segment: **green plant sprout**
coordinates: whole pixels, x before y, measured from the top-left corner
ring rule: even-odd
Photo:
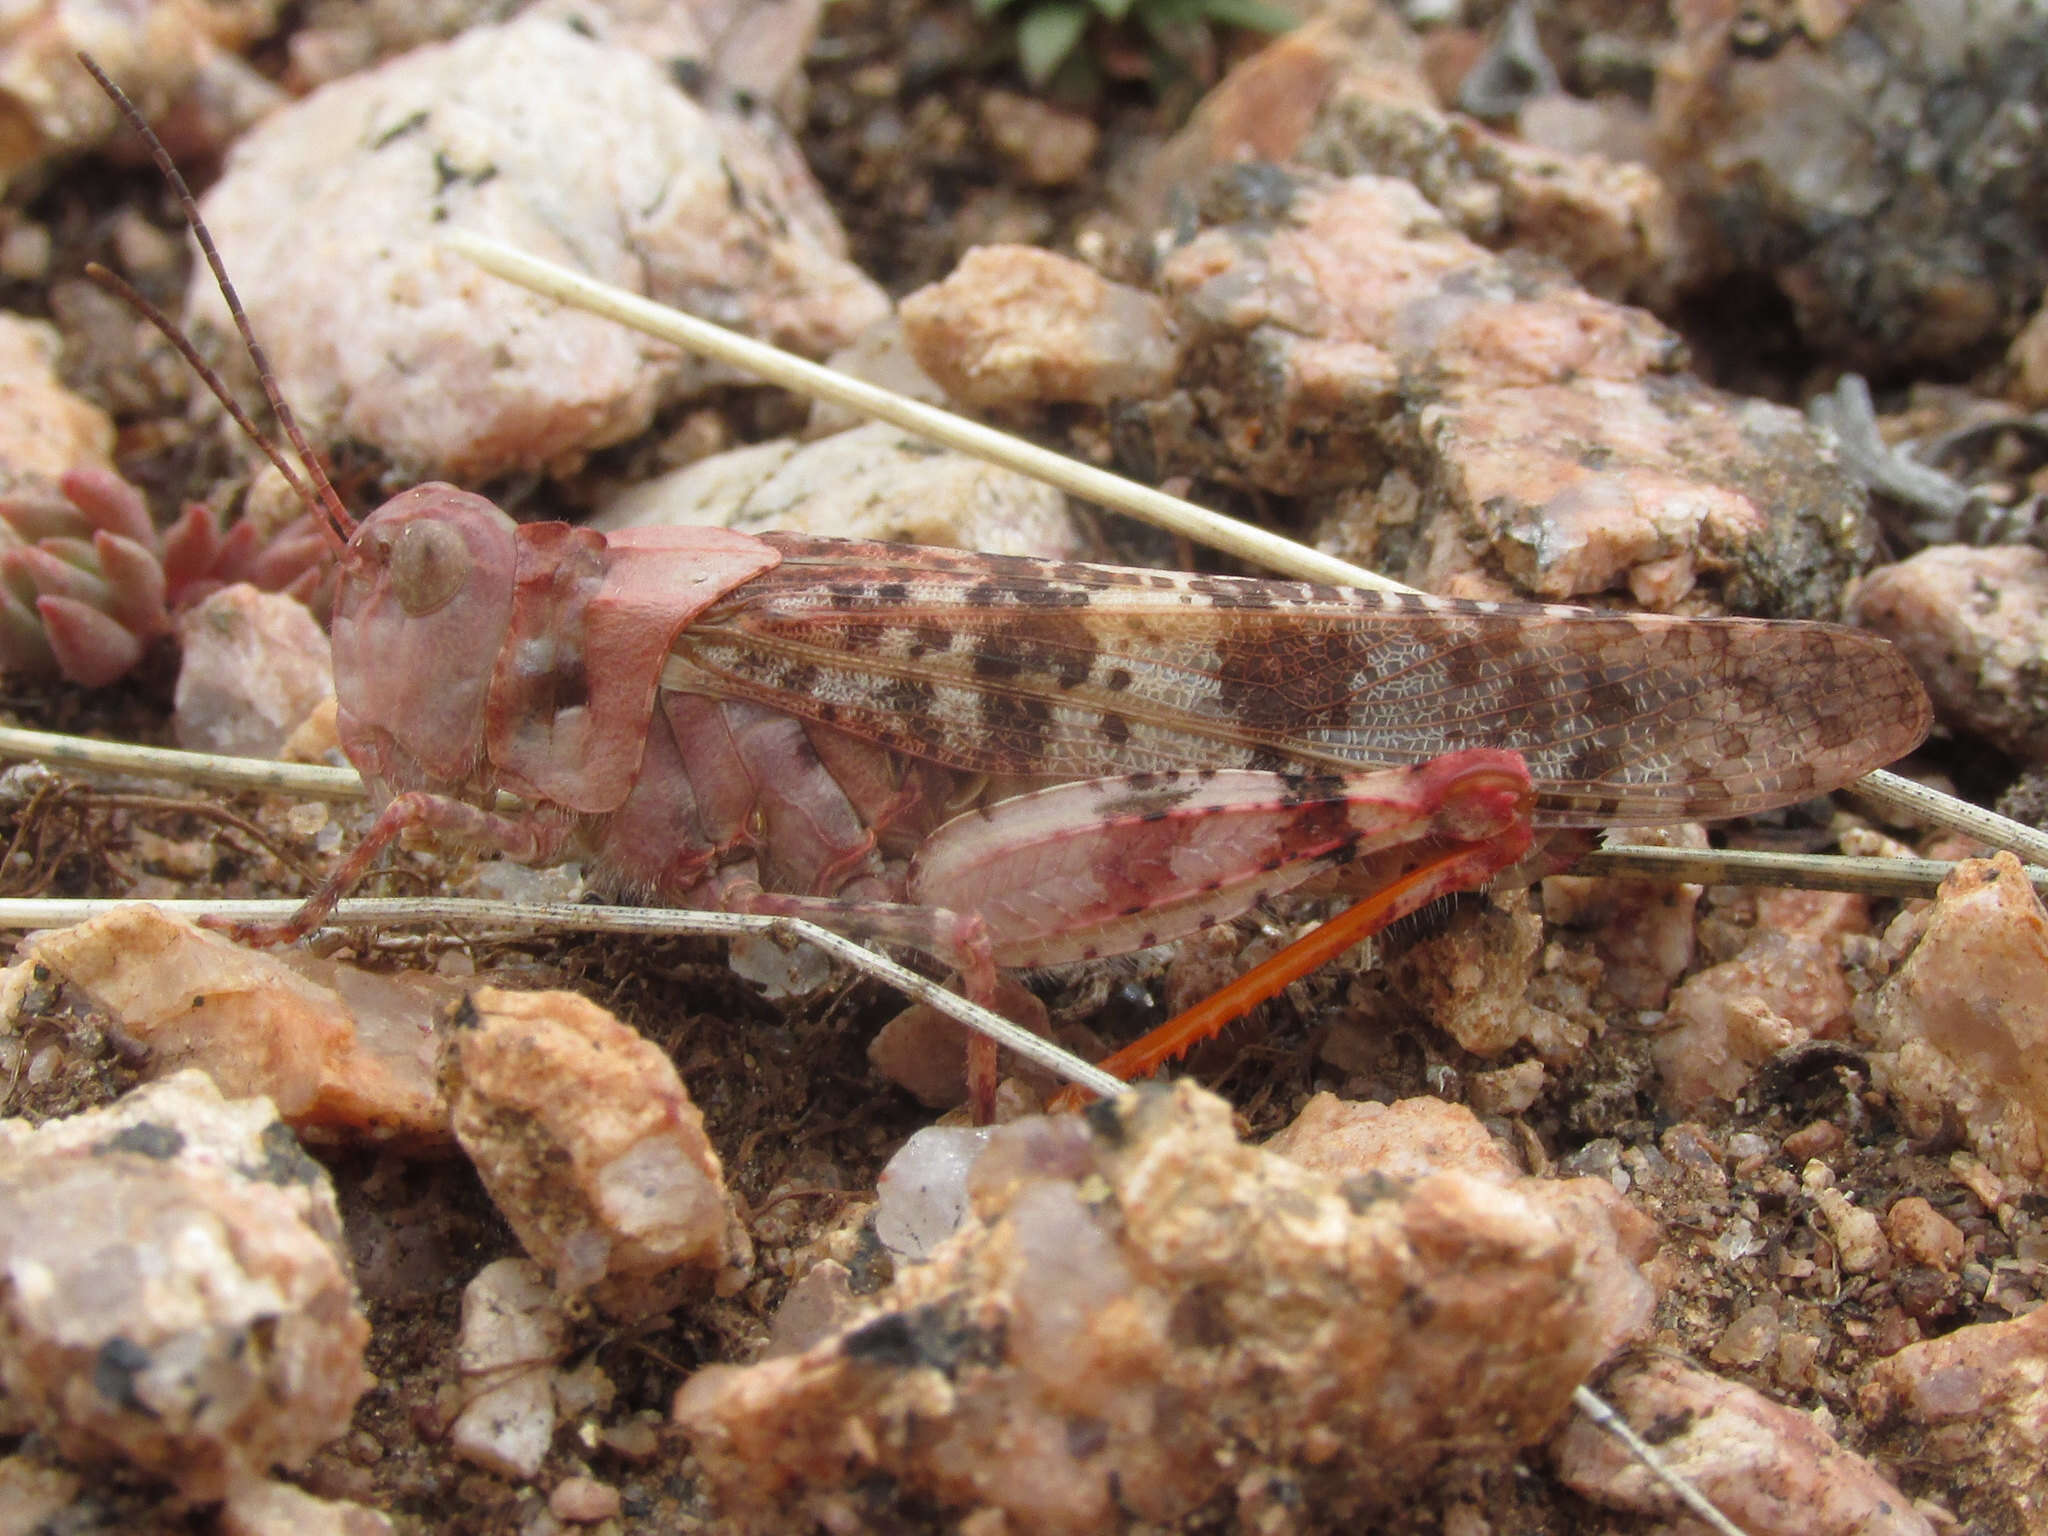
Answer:
[[[1216,51],[1216,28],[1238,28],[1273,34],[1292,28],[1296,18],[1262,0],[970,0],[976,19],[989,23],[1007,11],[1015,13],[1014,42],[1021,72],[1034,90],[1051,88],[1064,94],[1091,95],[1106,75],[1144,74],[1156,84],[1170,77],[1211,75]],[[1144,41],[1147,60],[1142,68],[1108,67],[1117,56],[1131,54],[1130,43],[1139,37]],[[1092,31],[1098,40],[1091,54],[1080,49]]]

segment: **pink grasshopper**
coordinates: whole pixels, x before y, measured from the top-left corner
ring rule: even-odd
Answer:
[[[183,181],[153,138],[311,484],[264,446],[326,523],[340,566],[332,639],[342,745],[383,807],[369,834],[289,924],[251,934],[275,942],[307,933],[396,836],[415,829],[462,838],[532,864],[580,857],[615,888],[672,904],[807,918],[839,931],[914,948],[955,970],[974,1001],[993,1002],[1000,972],[1132,953],[1238,917],[1266,899],[1311,886],[1371,894],[1348,938],[1521,862],[1542,832],[1742,815],[1825,792],[1903,754],[1928,728],[1929,703],[1900,656],[1879,639],[1841,626],[1661,617],[1389,595],[1298,582],[1209,577],[699,527],[606,535],[556,522],[520,526],[484,498],[441,483],[407,490],[355,525],[328,484],[276,387]],[[1173,1025],[1112,1063],[1145,1072],[1188,1042]],[[970,1053],[976,1104],[993,1094],[993,1047]],[[501,790],[525,802],[515,814],[493,808]]]

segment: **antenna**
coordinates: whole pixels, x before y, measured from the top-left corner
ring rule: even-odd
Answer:
[[[88,53],[81,51],[77,57],[150,151],[153,162],[172,189],[221,292],[258,375],[265,397],[298,457],[303,474],[295,470],[275,441],[258,428],[175,323],[124,279],[96,263],[87,267],[87,276],[123,299],[164,335],[194,369],[244,433],[280,471],[301,500],[319,515],[330,545],[338,552],[356,525],[329,480],[284,397],[187,183],[162,143],[133,103]]]

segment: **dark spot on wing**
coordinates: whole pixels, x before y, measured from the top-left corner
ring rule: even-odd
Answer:
[[[1022,670],[1021,663],[1013,656],[996,650],[985,649],[976,651],[972,664],[973,677],[984,682],[1007,682],[1015,679]]]

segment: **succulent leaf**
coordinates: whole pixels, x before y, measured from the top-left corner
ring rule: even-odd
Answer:
[[[66,472],[55,487],[29,484],[0,494],[0,674],[36,677],[60,675],[84,686],[103,686],[130,670],[152,642],[173,632],[173,614],[225,585],[244,580],[268,591],[285,591],[313,606],[326,583],[327,547],[310,516],[266,539],[254,523],[241,521],[224,534],[214,513],[204,505],[190,504],[169,530],[157,532],[141,492],[109,469],[89,465]]]
[[[44,597],[36,604],[58,668],[69,679],[86,687],[103,687],[119,679],[138,662],[145,648],[145,642],[103,611],[64,597]]]

